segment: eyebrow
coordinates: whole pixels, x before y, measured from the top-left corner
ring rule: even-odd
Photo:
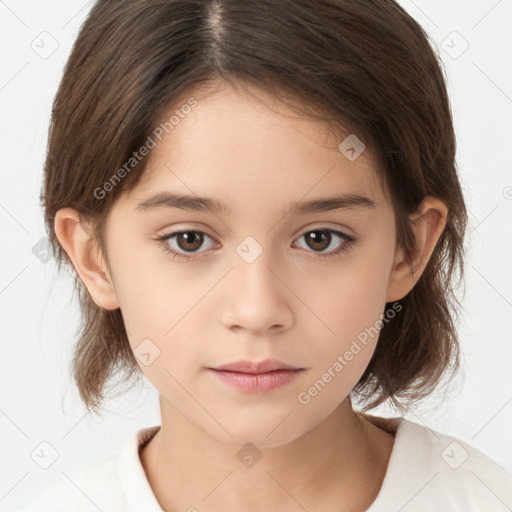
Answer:
[[[232,213],[230,208],[225,204],[215,199],[190,195],[182,195],[166,191],[159,192],[149,197],[138,204],[135,208],[142,211],[152,210],[159,208],[175,208],[184,210],[229,215]],[[370,210],[375,208],[375,202],[371,199],[365,196],[358,194],[345,194],[329,197],[324,197],[306,201],[301,201],[296,203],[289,209],[288,214],[303,214],[325,212],[340,209],[353,209],[353,208]]]

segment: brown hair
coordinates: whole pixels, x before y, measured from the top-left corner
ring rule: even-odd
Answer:
[[[449,209],[447,224],[417,285],[399,302],[404,310],[382,328],[374,356],[354,390],[368,410],[388,399],[399,408],[430,393],[450,368],[455,371],[459,364],[459,349],[454,317],[459,305],[452,282],[458,268],[463,275],[463,242],[468,218],[455,164],[455,141],[450,107],[441,65],[423,29],[394,0],[132,0],[128,1],[98,0],[85,21],[72,50],[53,105],[42,197],[48,236],[58,267],[69,258],[58,242],[54,229],[55,214],[62,207],[72,207],[92,223],[96,239],[106,258],[103,224],[117,197],[138,185],[148,158],[144,158],[102,198],[96,192],[143,146],[167,109],[194,86],[205,86],[221,79],[235,86],[252,85],[284,102],[295,98],[307,115],[338,124],[362,140],[373,156],[395,210],[397,239],[406,252],[409,264],[416,245],[408,217],[427,194],[441,199]],[[110,311],[98,307],[77,275],[74,283],[78,292],[83,320],[72,363],[73,375],[82,399],[90,411],[98,408],[105,397],[104,388],[110,378],[125,370],[125,382],[140,371],[130,347],[120,309]],[[396,304],[387,303],[385,314]]]

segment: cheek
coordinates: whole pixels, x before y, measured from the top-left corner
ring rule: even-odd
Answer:
[[[126,327],[132,332],[135,338],[148,337],[160,338],[171,329],[185,313],[186,306],[191,303],[191,297],[200,292],[200,284],[187,279],[187,274],[180,271],[180,265],[171,262],[171,255],[167,256],[156,241],[120,233],[112,237],[110,258],[114,271],[115,287]]]
[[[323,334],[318,338],[317,351],[324,367],[328,368],[336,362],[341,354],[344,376],[343,380],[355,382],[364,371],[374,351],[382,325],[381,320],[384,312],[386,301],[387,271],[387,260],[383,251],[373,251],[361,252],[350,260],[350,264],[336,272],[320,286],[310,283],[308,294],[316,316],[323,321],[318,326]]]
[[[332,332],[346,340],[356,336],[365,328],[373,326],[383,312],[386,304],[387,270],[382,260],[377,262],[369,258],[361,258],[360,260],[333,274],[321,287],[311,285],[309,294],[315,307],[316,314],[323,319]]]
[[[172,387],[172,374],[180,383],[193,378],[192,373],[201,368],[201,343],[204,338],[204,332],[212,318],[205,307],[208,292],[219,278],[215,274],[199,279],[191,267],[169,263],[164,255],[155,259],[152,253],[147,257],[153,257],[152,264],[142,264],[143,256],[132,253],[117,259],[116,274],[118,297],[131,348],[142,371],[155,386],[163,385]]]

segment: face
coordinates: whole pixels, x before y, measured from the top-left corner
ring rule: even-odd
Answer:
[[[323,124],[299,116],[278,103],[271,109],[250,95],[240,94],[227,86],[207,95],[193,94],[198,103],[159,141],[151,151],[144,177],[136,188],[120,197],[107,218],[106,237],[113,284],[132,347],[143,373],[159,392],[162,400],[173,410],[216,439],[242,445],[249,439],[261,448],[287,444],[324,421],[347,396],[368,365],[377,341],[376,329],[384,311],[395,254],[394,216],[367,152],[352,160],[337,147],[345,139]],[[243,390],[225,381],[213,368],[240,360],[258,362],[270,358],[303,370],[289,374],[294,378],[275,389]],[[204,205],[187,210],[185,201],[156,205],[149,199],[158,194],[185,195],[193,199],[208,198],[224,207],[210,210]],[[345,207],[299,209],[303,203],[348,195],[366,198]]]

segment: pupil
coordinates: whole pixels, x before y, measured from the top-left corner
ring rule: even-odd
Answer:
[[[316,230],[310,232],[309,237],[313,238],[313,243],[311,244],[308,242],[311,248],[316,249],[320,249],[320,250],[324,249],[329,246],[330,240],[330,235],[324,230]],[[324,243],[327,241],[327,244]]]
[[[202,237],[200,233],[190,232],[185,232],[178,235],[178,244],[181,249],[193,251],[201,247],[202,243]],[[190,239],[195,239],[196,244],[192,243],[192,247],[182,247],[181,240],[185,240],[185,244],[191,244]]]

